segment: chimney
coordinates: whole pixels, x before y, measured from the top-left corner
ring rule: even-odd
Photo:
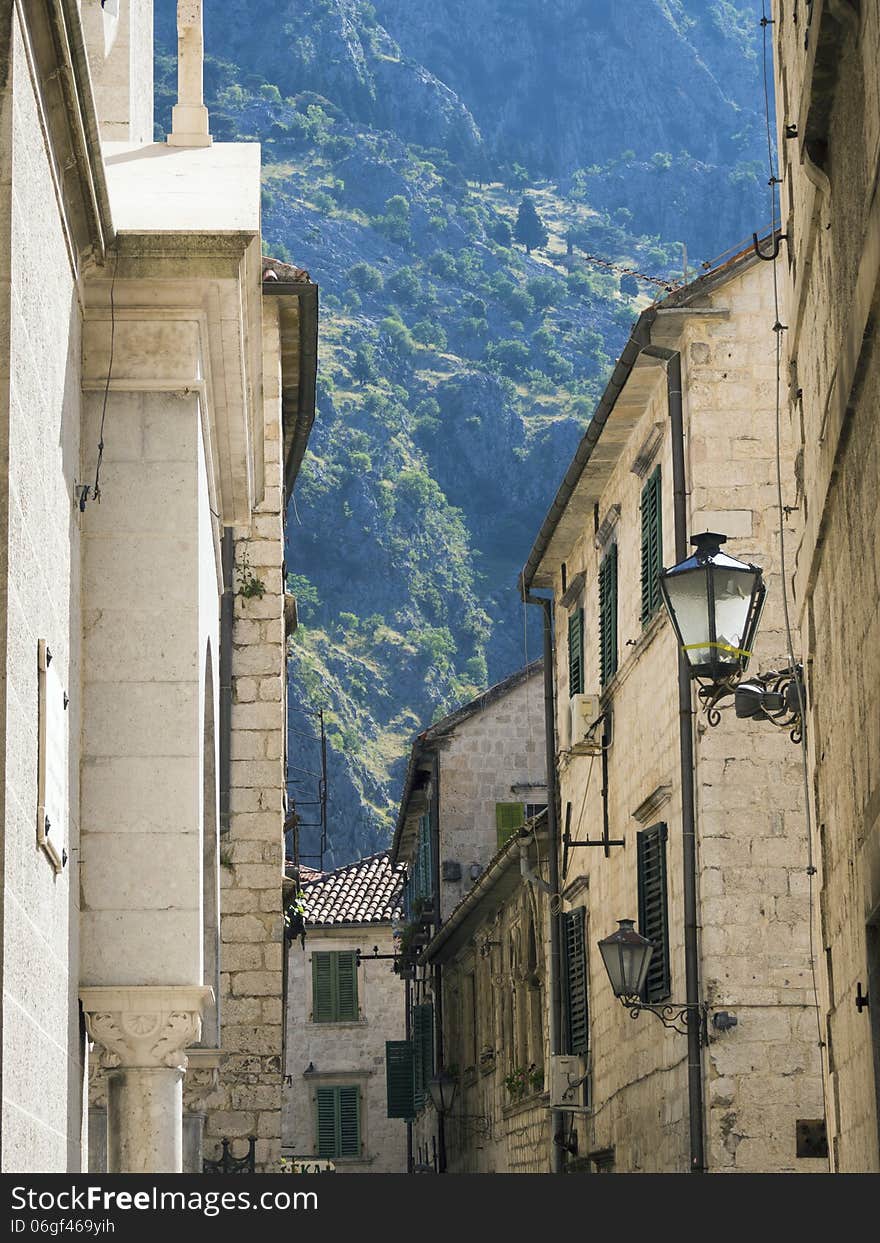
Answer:
[[[177,9],[178,51],[178,101],[172,111],[172,131],[167,140],[169,145],[183,147],[204,147],[213,144],[208,125],[208,113],[203,101],[203,72],[204,46],[202,16],[202,0],[178,0]]]

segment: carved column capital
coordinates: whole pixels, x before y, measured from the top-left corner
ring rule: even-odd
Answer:
[[[80,994],[90,1038],[101,1046],[100,1063],[105,1069],[128,1068],[164,1068],[185,1070],[187,1066],[186,1048],[200,1038],[202,1006],[214,996],[210,987],[196,986],[134,987],[97,987],[80,989]]]

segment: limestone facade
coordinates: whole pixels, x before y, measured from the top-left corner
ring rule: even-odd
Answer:
[[[819,929],[827,1106],[832,1168],[842,1172],[880,1171],[880,839],[880,790],[876,758],[880,749],[880,667],[877,606],[880,559],[876,537],[877,480],[880,464],[877,415],[880,387],[877,322],[880,275],[880,16],[877,5],[819,0],[809,6],[773,3],[780,193],[785,244],[777,264],[782,298],[784,380],[789,380],[785,416],[794,429],[799,530],[793,588],[808,673],[809,739],[816,863],[819,870]],[[858,1008],[856,999],[867,992],[871,1004]]]
[[[317,1128],[317,1090],[322,1087],[355,1086],[359,1091],[360,1153],[329,1158],[337,1173],[405,1173],[407,1168],[406,1128],[397,1120],[387,1117],[386,1042],[405,1039],[404,990],[391,962],[396,945],[391,922],[309,927],[304,947],[295,939],[289,945],[287,972],[286,1082],[283,1121],[283,1155],[294,1161],[314,1161],[318,1155]],[[315,1022],[313,1011],[313,956],[317,953],[355,952],[360,948],[363,957],[357,971],[358,1018],[342,1022]],[[375,948],[384,958],[370,961]]]
[[[540,660],[515,673],[419,735],[413,745],[391,853],[394,863],[406,863],[409,877],[405,903],[403,949],[410,1037],[417,1010],[431,1022],[432,1032],[418,1054],[420,1083],[416,1096],[416,1114],[411,1127],[411,1162],[415,1165],[442,1164],[442,1131],[425,1086],[436,1070],[454,1064],[445,1049],[447,989],[442,962],[427,959],[425,947],[481,881],[511,830],[502,825],[519,823],[546,806],[543,676]],[[499,1052],[497,1084],[493,1076],[492,1091],[498,1110],[499,1125],[504,1127],[502,1069],[512,1054]],[[506,1168],[511,1160],[505,1143],[491,1159]],[[541,1155],[529,1156],[526,1143],[519,1158],[521,1169],[530,1161],[541,1164]],[[490,1013],[486,998],[480,999],[484,1017]],[[488,1080],[480,1078],[480,1085],[488,1090]]]
[[[0,20],[0,441],[2,445],[0,687],[2,837],[2,1168],[6,1171],[80,1170],[91,1147],[97,1168],[146,1172],[180,1169],[189,1136],[188,1168],[197,1169],[221,1136],[256,1135],[258,1167],[271,1167],[280,1148],[284,747],[283,508],[313,412],[301,345],[313,350],[315,296],[306,274],[260,259],[259,148],[245,144],[169,146],[152,142],[152,6],[149,0],[121,0],[117,7],[52,0],[43,5],[5,5]],[[92,1144],[84,1102],[92,1078]],[[188,1049],[195,1069],[186,1090]],[[183,1098],[194,1108],[184,1127]]]
[[[458,1081],[457,1095],[444,1127],[447,1168],[450,1173],[548,1173],[551,1168],[551,1127],[549,1105],[549,905],[544,888],[522,877],[523,865],[546,883],[548,851],[544,817],[540,829],[512,837],[424,952],[428,962],[442,964],[444,1059]],[[426,1134],[438,1125],[430,1106],[420,1129]]]
[[[681,772],[676,642],[659,599],[645,615],[642,596],[642,492],[659,467],[662,563],[674,563],[672,454],[666,379],[661,361],[641,352],[628,372],[555,529],[531,565],[529,585],[552,590],[555,605],[557,730],[561,825],[569,827],[572,843],[617,841],[606,849],[573,844],[562,854],[562,910],[586,906],[589,997],[589,1111],[573,1119],[579,1142],[572,1169],[685,1172],[690,1166],[686,1038],[643,1012],[635,1022],[613,995],[596,944],[624,918],[638,919],[639,834],[655,830],[663,843],[669,972],[663,1000],[685,1003]],[[825,1161],[797,1155],[797,1122],[823,1118],[817,1009],[810,949],[810,861],[798,748],[770,723],[736,720],[730,707],[713,728],[702,713],[694,714],[700,996],[710,1007],[702,1072],[706,1166],[710,1172],[821,1170]],[[749,671],[785,668],[788,663],[779,574],[779,516],[776,508],[772,273],[747,252],[642,315],[632,338],[681,353],[688,532],[726,532],[730,555],[762,566],[769,592]],[[570,744],[569,622],[574,609],[583,609],[583,691],[598,696],[599,721],[591,746]],[[600,566],[616,556],[616,598],[611,608],[618,655],[600,684]],[[786,419],[781,448],[786,480],[791,478],[792,444]],[[721,1011],[736,1016],[736,1027],[719,1029],[712,1021]],[[785,517],[783,538],[794,553],[794,523]],[[794,505],[794,488],[783,499]]]

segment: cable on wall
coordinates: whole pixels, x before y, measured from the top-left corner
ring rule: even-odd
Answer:
[[[104,430],[114,358],[116,321],[115,314],[115,287],[118,270],[119,255],[117,250],[114,265],[114,269],[110,287],[110,313],[111,321],[110,346],[107,376],[104,388],[101,415],[94,485],[91,490],[91,498],[100,503],[101,496],[100,483],[100,474],[104,450]],[[90,490],[88,485],[83,485],[80,490],[79,505],[80,511],[84,513],[89,497]]]
[[[784,528],[786,513],[782,491],[781,436],[781,400],[782,334],[787,328],[781,323],[777,264],[779,248],[777,243],[772,260],[774,310],[775,320],[772,328],[775,338],[775,465],[783,613],[788,658],[792,670],[796,667],[790,615],[785,547]],[[801,732],[800,746],[807,847],[807,873],[809,880],[809,932],[810,960],[820,1058],[820,1076],[826,1127],[828,1122],[828,1106],[826,1084],[826,1042],[823,1035],[817,979],[814,934],[815,884],[816,870],[813,859],[812,822],[806,732],[806,727]],[[770,107],[770,91],[768,81],[768,31],[775,22],[767,16],[766,0],[762,0],[762,76],[769,176],[768,181],[771,216],[771,236],[775,238],[777,230],[777,218],[781,229],[781,212],[777,214],[777,187],[780,183],[774,159]],[[794,678],[801,721],[806,720],[803,684],[800,678]],[[833,1171],[832,1149],[829,1145],[829,1168]]]

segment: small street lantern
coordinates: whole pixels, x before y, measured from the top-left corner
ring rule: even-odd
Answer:
[[[438,1072],[429,1082],[429,1090],[432,1101],[438,1114],[445,1116],[451,1113],[457,1090],[458,1083],[456,1077],[446,1070],[441,1068]]]
[[[684,561],[660,573],[660,585],[662,596],[680,644],[689,664],[691,677],[717,683],[739,677],[747,667],[766,592],[760,567],[734,559],[720,550],[727,537],[717,533],[705,532],[692,537],[696,552]]]
[[[652,943],[636,931],[633,919],[618,920],[618,930],[597,943],[614,993],[629,1012],[631,1018],[636,1019],[644,1011],[650,1012],[662,1022],[665,1027],[683,1034],[695,1025],[701,1044],[708,1044],[707,1024],[708,1006],[701,1002],[688,1003],[668,1002],[656,1004],[640,1001],[654,947]],[[727,1027],[737,1024],[734,1016],[727,1016]]]
[[[653,944],[636,931],[633,919],[618,920],[619,928],[612,934],[597,943],[615,996],[622,999],[637,999],[642,992],[653,951]]]

